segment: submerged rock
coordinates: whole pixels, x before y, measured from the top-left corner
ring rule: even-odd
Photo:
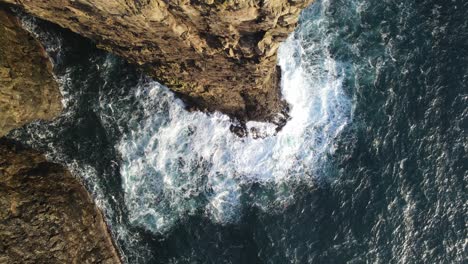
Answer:
[[[40,119],[47,120],[51,120],[60,113],[62,108],[60,91],[51,71],[52,67],[50,62],[43,48],[38,41],[33,38],[27,31],[22,28],[18,20],[13,16],[4,10],[0,9],[0,125],[0,137],[6,134],[10,130],[21,126],[32,121]]]
[[[57,164],[47,162],[44,156],[37,152],[23,147],[11,141],[0,138],[0,263],[120,263],[119,255],[112,242],[105,223],[101,214],[94,204],[90,196],[80,182],[75,178],[63,167]]]
[[[53,22],[96,41],[100,47],[115,53],[144,68],[160,81],[177,93],[191,105],[203,110],[212,111],[220,111],[243,120],[272,120],[278,118],[278,114],[287,109],[286,104],[281,98],[280,89],[280,71],[276,64],[276,55],[279,45],[294,29],[301,10],[314,0],[242,0],[238,1],[212,0],[197,1],[161,0],[136,1],[122,0],[87,0],[65,1],[61,0],[33,1],[1,0],[21,7],[26,11],[36,16]]]

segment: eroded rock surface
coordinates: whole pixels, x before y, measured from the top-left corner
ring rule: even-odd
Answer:
[[[5,10],[0,9],[0,137],[6,134],[10,130],[21,126],[29,122],[40,119],[47,120],[51,120],[59,114],[62,108],[60,91],[51,71],[52,67],[50,62],[43,48],[38,41],[33,38],[27,31],[22,28],[17,18],[13,16]]]
[[[100,212],[96,207],[86,190],[64,167],[46,161],[45,157],[36,151],[24,148],[12,141],[0,138],[0,264],[2,263],[121,263],[120,259]],[[40,43],[22,28],[18,20],[6,10],[0,9],[0,137],[11,130],[38,119],[50,120],[57,116],[62,108],[60,91],[52,74],[50,61]]]
[[[24,148],[11,141],[0,138],[0,263],[121,263],[118,254],[112,243],[103,218],[85,189],[66,169],[59,165],[47,162],[44,156],[35,151]]]
[[[279,44],[292,32],[297,22],[300,11],[314,0],[240,0],[236,1],[216,0],[137,0],[36,0],[32,1],[0,0],[20,6],[29,13],[58,24],[96,41],[99,46],[124,57],[133,63],[141,65],[160,81],[197,107],[211,111],[218,110],[242,119],[259,120],[271,120],[286,109],[286,104],[282,101],[279,88],[280,72],[276,65],[276,55]]]

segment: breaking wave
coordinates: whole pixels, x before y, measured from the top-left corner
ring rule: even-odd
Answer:
[[[231,223],[239,220],[245,194],[241,189],[250,183],[269,184],[276,186],[272,200],[264,201],[265,197],[250,202],[262,208],[285,205],[289,195],[284,183],[299,181],[312,184],[314,179],[319,178],[321,165],[327,154],[334,152],[334,140],[343,128],[351,119],[351,102],[342,89],[346,68],[344,64],[332,59],[327,50],[332,37],[323,30],[327,22],[318,5],[295,34],[290,37],[279,49],[279,64],[282,70],[282,93],[291,107],[290,119],[280,132],[275,134],[275,127],[269,123],[247,122],[247,128],[257,130],[263,137],[257,138],[251,135],[241,138],[230,132],[231,120],[221,113],[207,114],[200,112],[186,112],[182,102],[176,99],[166,88],[155,82],[142,82],[134,93],[140,105],[140,113],[134,114],[140,118],[130,120],[130,131],[124,135],[117,147],[123,158],[121,169],[126,205],[129,211],[131,222],[157,233],[164,233],[186,216],[202,212],[214,221],[220,223]],[[303,38],[303,34],[315,34],[315,38],[307,41]],[[326,0],[320,4],[327,5]]]

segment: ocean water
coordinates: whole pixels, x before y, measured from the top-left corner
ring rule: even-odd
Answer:
[[[249,135],[241,138],[230,132],[231,119],[219,113],[186,112],[183,103],[165,87],[152,80],[121,59],[96,49],[91,42],[47,23],[22,15],[23,25],[42,41],[54,63],[54,71],[64,96],[65,112],[54,122],[37,122],[12,132],[9,136],[45,152],[50,160],[64,164],[84,183],[105,215],[115,240],[127,263],[465,263],[468,257],[466,218],[468,206],[465,187],[468,180],[467,138],[468,116],[468,1],[321,0],[315,3],[303,12],[297,29],[280,48],[278,62],[282,70],[282,94],[291,106],[291,119],[279,133],[268,123],[248,122]]]

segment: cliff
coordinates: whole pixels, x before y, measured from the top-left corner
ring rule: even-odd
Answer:
[[[35,151],[24,148],[11,141],[0,139],[0,209],[0,263],[120,263],[120,259],[108,233],[104,220],[84,187],[66,169],[59,165],[47,162],[44,156]]]
[[[59,114],[62,108],[60,91],[51,71],[52,67],[50,62],[43,48],[38,41],[33,38],[28,32],[21,28],[19,22],[16,18],[5,11],[0,9],[0,123],[0,137],[6,134],[10,130],[21,126],[32,121],[40,119],[51,120]]]
[[[61,166],[46,161],[45,157],[36,151],[24,148],[16,143],[1,137],[13,129],[37,119],[51,120],[59,114],[62,106],[60,92],[51,72],[51,64],[42,47],[28,32],[21,28],[19,21],[5,10],[0,9],[0,198],[0,263],[120,263],[119,257],[100,212],[80,182]]]
[[[265,120],[281,122],[285,119],[277,113],[287,112],[287,105],[281,98],[279,86],[280,80],[280,71],[276,65],[276,55],[279,44],[294,30],[300,11],[314,0],[240,0],[236,1],[214,0],[93,0],[36,0],[32,1],[0,0],[20,7],[35,16],[48,20],[94,40],[101,47],[145,68],[151,75],[177,93],[191,105],[203,110],[212,111],[217,110],[244,120]]]

